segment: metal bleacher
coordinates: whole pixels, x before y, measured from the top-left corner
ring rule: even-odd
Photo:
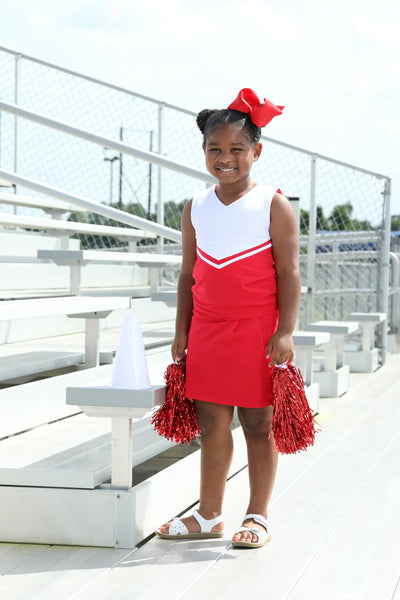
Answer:
[[[231,548],[229,539],[170,545],[151,536],[155,526],[190,509],[198,500],[199,442],[184,448],[157,437],[150,424],[152,408],[165,394],[163,375],[169,361],[174,327],[177,276],[181,257],[179,223],[170,216],[194,190],[212,182],[201,166],[200,141],[186,133],[194,118],[192,112],[60,70],[58,74],[69,78],[64,93],[73,94],[83,80],[93,93],[85,114],[67,122],[59,106],[15,105],[6,89],[0,98],[2,125],[0,183],[0,505],[8,509],[0,511],[0,568],[6,591],[22,590],[9,597],[72,598],[199,598],[205,594],[243,599],[250,588],[242,573],[251,576],[251,589],[279,598],[341,598],[397,600],[400,557],[398,544],[400,484],[398,462],[400,288],[398,255],[390,250],[390,178],[264,137],[278,158],[257,164],[257,179],[283,180],[298,209],[302,298],[295,339],[297,363],[303,370],[309,400],[322,430],[313,449],[299,456],[282,457],[272,508],[277,540],[262,549],[255,558]],[[139,315],[153,396],[127,402],[110,384],[124,315]],[[234,426],[235,455],[227,485],[226,522],[231,529],[237,525],[246,501],[247,455],[241,428]],[[103,149],[111,150],[129,182],[135,206],[103,200],[116,191],[116,181],[106,179],[97,166],[104,166]],[[158,129],[158,151],[125,140],[130,127],[121,125],[127,99],[137,104],[135,134]],[[101,90],[118,94],[119,112],[107,105],[99,118]],[[25,152],[31,159],[15,160],[16,147],[41,147],[45,161],[34,163],[36,152]],[[88,412],[79,400],[86,392],[92,399],[101,388],[112,401],[94,400]],[[183,156],[174,138],[176,127],[167,125],[182,118]],[[354,197],[355,219],[347,218],[343,198]],[[19,122],[19,139],[14,141],[14,121]],[[110,113],[118,120],[102,129]],[[371,222],[361,220],[369,206]],[[58,164],[58,146],[65,151]],[[134,177],[141,177],[147,185],[139,185]],[[59,71],[53,64],[40,68]],[[180,192],[171,200],[172,189]]]

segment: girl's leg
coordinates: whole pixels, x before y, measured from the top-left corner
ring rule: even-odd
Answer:
[[[211,519],[221,515],[224,492],[233,452],[233,441],[230,427],[233,415],[233,407],[206,402],[196,401],[196,406],[198,422],[201,432],[201,473],[199,514],[206,519]],[[191,533],[200,532],[200,526],[193,516],[181,519]],[[162,533],[168,533],[170,522],[159,528]],[[212,531],[223,531],[225,525],[221,523],[214,527]]]
[[[276,474],[278,459],[278,453],[274,448],[274,441],[272,431],[272,406],[262,408],[238,408],[238,414],[247,443],[250,492],[250,498],[247,513],[256,513],[268,518],[268,506],[272,493]],[[234,534],[233,541],[257,541],[257,537],[249,532]],[[251,520],[244,523],[247,527],[262,527]]]

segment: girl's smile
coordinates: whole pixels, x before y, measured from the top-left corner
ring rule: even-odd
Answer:
[[[220,173],[225,174],[232,174],[234,173],[236,169],[233,167],[228,168],[218,167],[217,169]]]

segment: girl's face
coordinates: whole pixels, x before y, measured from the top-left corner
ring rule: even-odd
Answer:
[[[243,131],[232,125],[222,125],[214,128],[209,134],[203,146],[205,156],[206,166],[209,172],[222,184],[227,184],[236,183],[242,180],[248,179],[252,164],[259,158],[262,147],[261,142],[254,145],[250,142],[248,137]]]

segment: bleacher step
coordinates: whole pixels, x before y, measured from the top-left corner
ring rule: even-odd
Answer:
[[[87,489],[93,489],[111,478],[111,419],[101,418],[92,419],[83,414],[79,414],[55,423],[50,427],[37,428],[20,436],[15,436],[2,441],[0,448],[0,478],[2,485]],[[132,427],[134,438],[132,458],[135,466],[172,447],[172,443],[159,436],[154,430],[149,417],[133,421]]]
[[[33,374],[37,375],[43,373],[81,364],[84,362],[84,352],[79,352],[34,351],[0,357],[0,381],[6,381],[18,378],[22,378]]]

